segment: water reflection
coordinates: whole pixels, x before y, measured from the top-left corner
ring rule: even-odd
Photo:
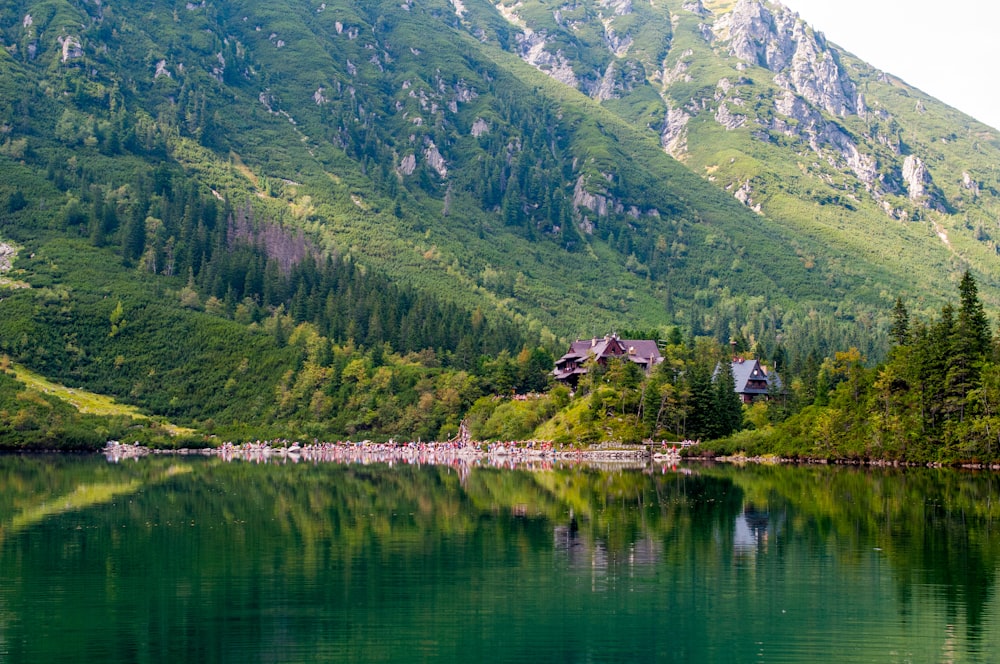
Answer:
[[[289,661],[486,658],[491,660],[678,659],[706,661],[798,661],[839,656],[848,660],[986,660],[1000,640],[995,588],[1000,551],[1000,499],[996,477],[935,470],[890,471],[829,468],[696,467],[679,472],[605,471],[583,466],[505,470],[485,465],[285,464],[228,463],[216,458],[149,458],[113,465],[96,457],[0,456],[0,661],[52,661],[79,654],[106,661],[177,658]]]
[[[759,508],[752,503],[747,503],[744,507],[742,512],[736,516],[734,523],[733,546],[736,554],[754,555],[759,552],[766,553],[768,549],[768,544],[774,534],[772,530],[777,524],[772,525],[770,513],[767,508]]]

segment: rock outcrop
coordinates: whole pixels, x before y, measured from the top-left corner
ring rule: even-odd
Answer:
[[[920,157],[910,154],[903,160],[902,175],[908,194],[909,200],[925,208],[943,211],[942,199],[924,162]]]
[[[825,40],[805,24],[797,14],[780,5],[775,5],[773,12],[759,0],[739,0],[733,10],[716,21],[713,31],[719,40],[728,44],[732,55],[750,64],[764,67],[776,74],[775,82],[835,116],[842,116],[855,113],[856,86],[841,70],[836,54],[826,46]]]
[[[60,36],[57,40],[60,46],[62,54],[61,57],[61,62],[65,63],[72,59],[83,58],[83,52],[80,40],[74,36]]]
[[[665,118],[661,132],[661,144],[665,151],[676,159],[680,159],[687,152],[687,124],[692,117],[682,109],[668,107],[668,111]]]
[[[557,80],[574,88],[578,87],[578,81],[575,73],[568,59],[558,50],[554,53],[547,50],[546,31],[536,32],[530,29],[526,29],[523,33],[517,35],[518,53],[522,59]]]
[[[428,141],[428,144],[424,152],[424,156],[428,165],[437,172],[441,178],[446,178],[448,171],[446,162],[433,141]]]

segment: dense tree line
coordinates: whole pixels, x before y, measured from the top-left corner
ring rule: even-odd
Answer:
[[[246,322],[259,322],[280,308],[296,322],[310,322],[335,343],[350,340],[367,347],[388,343],[394,351],[409,352],[431,348],[461,368],[473,369],[481,355],[495,356],[503,350],[516,354],[526,343],[527,333],[512,324],[486,315],[480,310],[469,311],[424,292],[397,284],[388,277],[332,254],[325,254],[299,230],[282,226],[279,222],[259,219],[249,205],[235,206],[206,195],[190,181],[178,178],[165,164],[137,176],[126,194],[110,198],[102,186],[85,186],[81,197],[72,199],[62,213],[64,227],[70,232],[88,237],[94,246],[118,249],[124,263],[153,274],[186,277],[197,298],[189,298],[187,303]],[[66,172],[53,166],[52,176],[66,186]],[[87,175],[81,175],[76,185],[86,185]]]
[[[811,385],[798,378],[795,385],[799,412],[774,427],[762,420],[760,430],[728,440],[719,448],[809,456],[893,459],[916,461],[995,461],[1000,455],[1000,350],[979,297],[977,284],[969,272],[964,273],[959,283],[957,304],[947,303],[934,320],[912,320],[903,300],[898,299],[894,308],[891,335],[894,344],[887,359],[874,367],[867,366],[863,355],[855,348],[836,352],[821,362]]]

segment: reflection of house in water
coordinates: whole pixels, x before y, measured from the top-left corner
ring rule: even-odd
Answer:
[[[554,530],[554,545],[556,552],[563,554],[568,558],[570,568],[581,568],[590,566],[590,557],[586,544],[580,536],[578,522],[571,512],[570,524],[564,525],[555,525]]]
[[[606,589],[609,569],[613,567],[626,566],[634,570],[641,568],[654,568],[662,559],[662,543],[648,537],[637,540],[629,545],[626,551],[617,554],[608,550],[606,543],[600,540],[590,540],[582,537],[576,517],[571,514],[570,524],[554,526],[553,532],[555,553],[564,557],[571,569],[592,571],[593,591]]]
[[[772,532],[775,526],[771,521],[771,516],[768,510],[761,510],[751,503],[747,503],[742,513],[737,516],[734,523],[734,536],[733,541],[734,551],[738,554],[754,554],[767,551],[769,541],[774,533]]]
[[[629,550],[629,564],[634,567],[652,567],[659,563],[662,558],[662,551],[663,547],[662,542],[646,537],[631,544]]]

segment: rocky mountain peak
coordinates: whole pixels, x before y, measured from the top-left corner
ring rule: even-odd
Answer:
[[[749,64],[764,67],[776,74],[775,82],[800,96],[837,117],[855,113],[856,87],[841,69],[836,54],[828,48],[824,39],[805,24],[798,14],[779,4],[766,3],[761,0],[739,0],[731,12],[720,17],[714,25],[713,32],[722,43],[729,43],[730,54]]]

